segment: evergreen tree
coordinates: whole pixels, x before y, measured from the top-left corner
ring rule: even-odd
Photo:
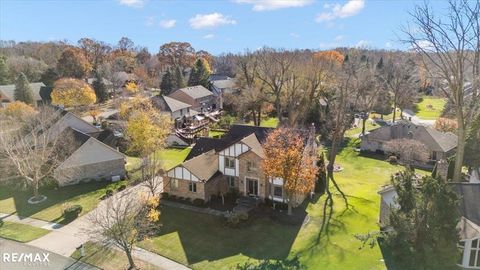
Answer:
[[[467,166],[472,167],[476,169],[480,168],[480,143],[479,145],[480,139],[480,110],[473,120],[469,130],[468,130],[466,138],[466,143],[464,159],[464,164]]]
[[[42,82],[48,87],[52,88],[55,82],[55,81],[59,79],[59,76],[57,72],[56,73],[56,69],[51,67],[52,68],[49,68],[42,73],[40,80]]]
[[[92,86],[95,92],[95,94],[97,98],[97,102],[101,103],[106,101],[107,99],[108,101],[108,93],[105,84],[104,84],[101,76],[97,73],[95,75],[95,79],[92,84]]]
[[[0,55],[0,85],[5,85],[10,83],[9,76],[9,71],[8,67],[6,63],[6,57],[2,55],[1,57]]]
[[[166,73],[162,76],[161,85],[160,83],[161,94],[166,95],[167,95],[173,91],[174,90],[175,90],[175,79],[173,75],[170,70],[171,69],[167,69]]]
[[[175,90],[178,89],[185,87],[185,81],[184,83],[183,73],[179,66],[177,66],[175,70],[175,83],[174,88]]]
[[[33,104],[34,102],[33,93],[28,80],[24,73],[20,73],[20,74],[17,79],[15,84],[14,97],[15,101],[21,101],[27,104]]]
[[[207,89],[210,88],[210,84],[209,79],[211,72],[210,68],[208,64],[204,59],[200,58],[198,59],[197,59],[193,67],[188,81],[188,85],[190,86],[201,85],[207,88]]]
[[[392,208],[389,221],[392,230],[386,234],[386,244],[391,251],[394,264],[400,269],[409,270],[419,269],[430,270],[439,269],[443,270],[452,269],[457,269],[458,250],[457,245],[459,239],[456,227],[460,219],[458,207],[458,196],[444,179],[425,176],[418,183],[412,171],[406,171],[392,177],[392,182],[398,195],[397,200],[399,208]]]

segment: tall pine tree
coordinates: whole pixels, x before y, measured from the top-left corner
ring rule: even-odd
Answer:
[[[34,104],[34,102],[33,93],[28,80],[24,73],[20,73],[20,74],[17,79],[15,84],[14,97],[15,101],[21,101],[27,104]]]
[[[179,89],[185,87],[185,85],[183,73],[180,67],[178,65],[175,70],[175,85],[174,90]]]
[[[108,100],[108,94],[106,86],[103,82],[103,78],[96,72],[95,76],[95,80],[93,81],[92,86],[95,92],[95,94],[97,98],[97,102],[99,103],[106,102],[104,101]]]
[[[201,58],[197,59],[193,67],[188,81],[188,85],[190,86],[201,85],[207,88],[207,89],[210,88],[210,84],[209,79],[211,72],[208,62],[203,59],[204,58]]]
[[[175,88],[176,82],[175,84],[175,79],[169,68],[168,68],[166,72],[162,77],[161,84],[160,83],[161,94],[163,95],[167,95],[172,92]]]
[[[1,55],[3,56],[0,56],[0,85],[5,85],[10,83],[9,76],[9,70],[7,65],[5,56]]]

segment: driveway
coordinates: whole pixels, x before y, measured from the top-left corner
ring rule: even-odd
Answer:
[[[431,127],[435,124],[435,120],[429,120],[421,119],[415,115],[415,114],[413,111],[406,109],[403,112],[403,114],[404,118],[408,119],[413,123],[419,125],[427,126]]]
[[[11,270],[61,270],[65,269],[72,270],[97,270],[98,268],[52,252],[25,244],[0,238],[0,269]]]

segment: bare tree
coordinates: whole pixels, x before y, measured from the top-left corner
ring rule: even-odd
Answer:
[[[422,6],[417,6],[411,14],[414,27],[405,27],[403,31],[406,37],[405,42],[411,45],[412,49],[421,54],[429,75],[444,82],[446,86],[442,90],[454,105],[458,129],[457,133],[458,139],[457,150],[453,180],[460,181],[464,155],[466,130],[471,119],[479,105],[478,83],[479,79],[480,43],[479,35],[480,31],[479,21],[480,7],[480,1],[449,0],[448,14],[444,20],[436,17],[430,7],[426,4]],[[470,106],[466,106],[464,96],[465,83],[470,69],[472,66],[473,84]]]
[[[142,159],[144,168],[143,169],[144,176],[143,181],[144,186],[148,188],[152,196],[156,196],[158,191],[159,191],[161,186],[163,185],[163,181],[161,176],[162,170],[162,162],[159,158],[157,154],[150,154],[150,155]]]
[[[99,206],[88,216],[91,223],[91,227],[88,231],[93,239],[100,240],[103,244],[107,246],[111,244],[115,245],[124,251],[128,259],[129,265],[129,269],[137,269],[132,255],[132,251],[136,243],[142,240],[153,232],[155,223],[159,218],[159,213],[155,210],[158,205],[158,197],[154,197],[149,199],[143,198],[133,191],[125,191],[114,196],[106,200],[103,205]]]
[[[427,147],[422,143],[416,140],[402,138],[404,139],[397,139],[389,141],[384,144],[384,148],[387,153],[392,154],[400,158],[400,160],[408,169],[417,162],[424,163],[428,161],[429,157],[429,153]]]
[[[37,113],[21,120],[18,119],[14,120],[7,117],[0,118],[0,150],[9,161],[19,176],[23,177],[27,185],[32,188],[34,199],[40,200],[39,187],[40,182],[45,178],[52,175],[54,170],[65,158],[65,154],[69,152],[69,148],[74,147],[73,142],[69,139],[71,134],[59,134],[58,130],[52,127],[61,116],[60,111],[47,107],[42,107]]]

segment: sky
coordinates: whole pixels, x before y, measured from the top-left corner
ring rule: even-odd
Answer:
[[[401,27],[411,21],[409,13],[416,5],[420,5],[424,1],[398,0],[350,0],[336,1],[314,0],[112,0],[48,0],[0,0],[0,40],[31,41],[47,41],[66,40],[74,44],[82,37],[88,37],[114,44],[122,37],[126,36],[133,40],[137,46],[147,47],[152,53],[157,52],[162,44],[173,41],[189,42],[197,50],[205,50],[216,55],[229,52],[240,52],[246,49],[254,50],[264,46],[289,49],[293,48],[322,50],[338,47],[365,47],[381,49],[406,49],[405,45],[398,41],[402,38]],[[430,5],[435,9],[442,9],[446,1],[431,1]]]

